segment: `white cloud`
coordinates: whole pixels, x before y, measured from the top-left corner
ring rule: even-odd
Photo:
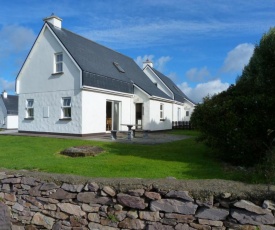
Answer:
[[[196,102],[202,102],[202,100],[205,96],[209,95],[212,96],[215,94],[217,94],[227,89],[230,85],[229,83],[224,83],[219,79],[218,79],[204,83],[197,84],[194,88],[190,87],[187,82],[184,82],[177,86],[190,98],[190,99]]]
[[[152,63],[153,61],[153,64],[154,68],[155,68],[161,72],[164,71],[167,61],[168,63],[171,59],[171,57],[169,56],[163,56],[155,60],[155,56],[151,54],[150,55],[138,56],[135,60],[135,61],[142,69],[143,63],[143,62],[147,60],[147,59],[151,61]]]
[[[193,68],[187,71],[185,75],[186,75],[186,76],[190,81],[197,82],[201,82],[210,77],[210,74],[207,68],[208,67],[204,67],[200,69],[196,68]]]
[[[234,50],[229,51],[223,65],[222,70],[224,72],[241,72],[243,69],[245,65],[247,65],[252,55],[253,55],[255,45],[247,43],[242,43],[244,44],[240,44],[233,49]]]
[[[8,92],[9,91],[10,91],[14,92],[15,90],[15,83],[13,80],[12,82],[8,81],[3,78],[0,77],[0,93],[5,90]]]

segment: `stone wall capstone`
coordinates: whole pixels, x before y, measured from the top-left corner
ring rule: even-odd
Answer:
[[[275,230],[274,199],[269,199],[275,197],[273,193],[266,199],[253,197],[249,200],[240,195],[233,195],[230,189],[221,193],[202,190],[200,197],[197,188],[193,191],[173,188],[169,189],[158,184],[145,185],[141,183],[138,189],[129,184],[129,190],[125,187],[121,188],[119,182],[116,187],[106,181],[99,183],[95,181],[77,181],[73,183],[60,179],[55,181],[44,180],[38,177],[25,175],[17,173],[0,172],[0,230],[37,230],[41,229],[68,230],[114,230],[123,229],[170,230],[206,229],[213,230],[248,229]]]

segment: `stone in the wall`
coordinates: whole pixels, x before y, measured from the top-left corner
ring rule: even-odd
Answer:
[[[7,206],[3,203],[0,200],[0,225],[2,229],[9,230],[11,227],[11,220],[10,213]]]
[[[108,186],[104,186],[103,189],[104,192],[110,196],[114,197],[116,194],[115,190]]]
[[[158,211],[154,212],[142,211],[140,211],[139,214],[140,219],[151,221],[159,221],[160,219],[159,213]]]
[[[249,201],[243,200],[241,200],[235,203],[234,204],[235,207],[244,209],[251,212],[258,214],[265,214],[270,213],[270,211],[266,209],[264,209],[261,207],[257,206],[253,203]]]
[[[12,206],[12,210],[13,209],[17,211],[23,211],[24,209],[24,208],[21,204],[17,203],[16,203]]]
[[[166,197],[173,198],[178,198],[188,201],[192,201],[193,203],[194,199],[190,196],[189,195],[188,191],[178,191],[172,190],[166,194]]]
[[[187,215],[172,213],[167,213],[166,212],[165,217],[171,219],[176,219],[177,222],[182,223],[190,223],[194,221],[195,219],[196,218],[192,215]]]
[[[225,220],[228,215],[229,215],[229,211],[224,209],[212,208],[207,208],[204,207],[200,208],[195,216],[198,218],[212,220]]]
[[[12,194],[6,193],[4,195],[4,199],[8,201],[15,202],[17,201],[17,199],[15,195],[16,194]]]
[[[90,212],[98,212],[100,207],[100,205],[98,204],[89,205],[84,203],[83,205],[82,203],[82,210],[89,213]]]
[[[145,192],[145,197],[146,197],[152,200],[160,200],[161,199],[161,195],[159,193],[153,192]]]
[[[80,202],[87,203],[91,203],[94,199],[96,195],[94,192],[85,192],[81,193],[78,193],[77,198],[78,201]]]
[[[52,229],[54,223],[54,219],[50,217],[48,217],[40,213],[36,213],[33,217],[32,222],[32,224],[43,226],[48,229]]]
[[[156,211],[173,212],[183,214],[187,214],[185,215],[191,214],[195,214],[197,207],[199,206],[191,202],[182,202],[177,200],[171,199],[162,199],[160,200],[152,201],[150,207],[151,211]]]
[[[56,192],[49,195],[50,198],[59,200],[72,199],[76,198],[77,195],[72,193],[70,193],[60,188],[56,190]]]
[[[199,224],[206,225],[208,225],[217,227],[221,227],[223,226],[223,222],[221,221],[216,221],[204,219],[200,219],[198,220]]]
[[[118,224],[119,229],[120,228],[133,229],[144,229],[145,227],[145,222],[141,220],[137,219],[134,219],[126,218]]]
[[[102,226],[101,224],[90,222],[88,226],[90,230],[118,230],[118,228],[111,227],[107,226]]]
[[[126,216],[132,219],[137,219],[138,218],[138,214],[136,210],[131,210],[129,211],[128,211],[126,215],[128,215]]]
[[[205,225],[194,223],[190,223],[190,226],[194,228],[194,229],[203,230],[211,230],[211,227],[207,225]]]
[[[98,184],[94,182],[90,183],[88,185],[88,190],[92,192],[97,192],[99,188]]]
[[[275,220],[274,216],[270,213],[266,214],[258,214],[254,213],[244,210],[236,209],[232,209],[231,212],[231,216],[235,219],[241,224],[261,225],[266,225],[275,224]]]
[[[88,215],[88,219],[92,222],[100,223],[100,216],[96,213],[89,213]]]
[[[85,216],[85,212],[82,211],[80,206],[69,203],[60,203],[56,205],[64,212],[72,215],[79,216]]]
[[[182,224],[180,223],[176,225],[175,230],[195,230],[197,229],[193,228],[186,224]]]
[[[125,211],[115,211],[114,214],[117,220],[120,221],[124,220],[126,218],[127,212]]]
[[[66,183],[63,183],[61,187],[63,189],[66,191],[73,192],[79,192],[77,193],[81,192],[84,187],[84,185],[82,184],[75,185]]]
[[[117,198],[118,202],[124,206],[131,207],[129,208],[145,209],[146,205],[144,201],[145,200],[139,197],[132,196],[125,194],[120,193],[120,194],[117,195]]]
[[[41,192],[40,189],[41,185],[37,185],[39,186],[36,186],[30,189],[29,192],[30,196],[36,197],[37,196],[41,196]]]
[[[165,225],[158,222],[154,222],[156,223],[153,223],[149,225],[148,225],[146,229],[149,230],[173,230],[174,228],[173,226]]]

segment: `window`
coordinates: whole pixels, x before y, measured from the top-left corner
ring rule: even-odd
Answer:
[[[34,100],[32,99],[27,99],[26,104],[26,118],[33,118],[34,116],[34,107],[33,109]]]
[[[164,120],[164,104],[161,103],[160,106],[160,120]]]
[[[71,98],[69,97],[65,98],[62,98],[62,118],[71,118]]]
[[[120,63],[114,62],[113,63],[115,67],[116,67],[119,72],[124,73],[125,73],[125,70],[118,64]]]
[[[186,116],[189,116],[189,111],[186,111]]]
[[[63,72],[63,55],[62,53],[58,53],[56,54],[55,55],[55,73],[58,73]]]

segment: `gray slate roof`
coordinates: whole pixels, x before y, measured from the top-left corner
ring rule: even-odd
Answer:
[[[174,100],[181,102],[185,102],[186,100],[186,99],[194,104],[197,104],[194,102],[185,95],[176,85],[171,79],[163,74],[157,70],[153,68],[150,67],[155,73],[166,85],[173,93],[174,95]]]
[[[8,95],[7,98],[3,98],[3,95],[1,95],[1,99],[2,99],[7,110],[7,114],[10,115],[18,115],[18,96],[16,95]]]
[[[134,88],[133,84],[135,84],[150,95],[170,99],[172,99],[154,85],[141,69],[134,61],[134,60],[126,56],[92,41],[69,31],[63,28],[57,28],[50,23],[46,22],[77,63],[83,72],[82,84],[88,86],[96,87],[111,90],[128,93],[134,93]],[[125,71],[123,72],[119,71],[118,67],[113,63],[117,63]]]

